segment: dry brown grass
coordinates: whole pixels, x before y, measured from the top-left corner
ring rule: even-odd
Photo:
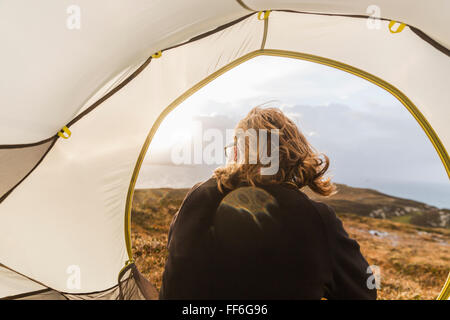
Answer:
[[[340,215],[346,229],[350,236],[359,242],[363,254],[370,264],[380,266],[381,276],[381,290],[379,290],[379,299],[436,299],[449,271],[450,261],[450,247],[448,230],[441,229],[424,231],[423,228],[418,228],[401,223],[351,215]],[[368,231],[373,229],[389,233],[384,237],[371,235]]]
[[[378,295],[378,299],[435,299],[439,293],[450,269],[450,229],[433,229],[413,226],[408,224],[359,216],[351,214],[339,214],[349,235],[358,241],[364,255],[371,264],[379,266],[381,271],[381,288]],[[171,219],[179,206],[186,190],[158,189],[160,190],[137,190],[133,205],[132,228],[133,253],[139,270],[159,289],[161,285],[161,279],[167,253],[167,235]],[[389,233],[383,237],[370,234],[368,230],[375,230]]]

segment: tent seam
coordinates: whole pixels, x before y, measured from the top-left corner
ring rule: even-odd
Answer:
[[[1,297],[0,300],[13,300],[23,298],[25,298],[29,296],[43,293],[48,292],[54,291],[54,290],[49,288],[45,288],[45,289],[38,290],[26,292],[20,294],[12,295],[4,297]]]
[[[38,167],[50,151],[56,143],[58,139],[56,135],[49,140],[50,141],[53,139],[52,143],[48,146],[48,148],[38,161],[23,178],[19,180],[16,184],[3,194],[0,198],[0,204],[21,184],[24,180],[28,178],[31,173]]]
[[[140,74],[150,63],[152,59],[151,55],[150,57],[145,60],[144,63],[129,76],[119,84],[106,94],[95,102],[89,107],[70,121],[66,126],[68,128],[77,122],[96,108],[124,87]]]
[[[43,140],[37,142],[22,144],[10,144],[0,145],[0,149],[15,149],[26,148],[36,146],[47,143],[56,137],[58,136],[56,134],[52,136]]]
[[[94,110],[118,91],[124,87],[141,73],[150,63],[153,58],[152,54],[145,62],[128,77],[122,82],[104,96],[99,99],[84,111],[71,120],[66,126],[68,128],[80,120],[89,113]],[[244,20],[254,14],[251,13],[234,20],[230,22],[220,26],[212,30],[201,34],[194,37],[184,42],[161,50],[159,51],[163,52],[200,40],[218,32]]]
[[[424,41],[428,43],[446,55],[450,57],[450,50],[440,43],[418,28],[403,22],[401,22],[410,28],[410,30],[414,33]],[[362,18],[367,19],[371,17],[367,15],[345,14],[333,13],[311,12],[283,9],[272,9],[272,11],[292,13],[307,14],[315,15],[330,16],[344,17],[355,18]],[[387,21],[392,21],[392,19],[380,17],[376,20]]]
[[[2,267],[10,271],[28,279],[29,280],[38,284],[50,290],[57,291],[59,291],[46,285],[41,282],[30,277],[11,268],[1,263],[0,262],[0,267]]]

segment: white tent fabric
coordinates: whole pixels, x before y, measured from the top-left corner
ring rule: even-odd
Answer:
[[[308,60],[336,67],[363,77],[389,90],[408,107],[430,137],[448,171],[449,159],[445,150],[450,148],[449,107],[450,60],[447,54],[411,30],[415,27],[445,48],[450,44],[450,21],[444,16],[448,5],[444,0],[426,4],[420,1],[379,1],[382,18],[380,30],[367,29],[367,19],[346,15],[365,15],[370,1],[304,1],[236,0],[154,1],[75,1],[81,10],[81,30],[70,30],[65,27],[66,9],[75,2],[50,0],[35,2],[11,0],[0,2],[0,31],[3,41],[0,64],[4,76],[0,82],[2,102],[0,109],[0,147],[11,150],[54,137],[61,128],[70,123],[71,138],[58,138],[36,166],[0,203],[0,263],[57,291],[80,293],[106,290],[117,284],[117,275],[131,257],[128,227],[130,200],[140,163],[152,136],[163,116],[202,86],[236,65],[258,55],[267,54]],[[74,265],[81,270],[81,287],[67,288],[68,267]],[[0,269],[0,297],[8,295],[15,276]],[[84,114],[92,104],[134,73],[135,77],[88,113]],[[401,33],[391,33],[388,26],[390,19],[409,24]],[[272,11],[265,21],[249,10],[281,9]],[[13,294],[33,291],[36,285],[22,286],[18,283]],[[160,58],[148,58],[158,50],[163,50]],[[285,10],[293,10],[310,13],[289,12]],[[187,40],[205,34],[194,41]]]
[[[379,7],[381,17],[385,19],[404,22],[425,32],[432,38],[448,48],[450,47],[450,34],[448,14],[450,7],[450,2],[443,0],[436,0],[431,3],[426,1],[414,0],[379,0],[375,1],[369,0],[340,0],[318,1],[290,0],[246,0],[245,4],[250,8],[257,11],[271,9],[285,9],[296,10],[304,12],[310,12],[334,14],[357,15],[365,16],[372,14],[371,6],[375,5]]]
[[[3,74],[8,74],[0,81],[3,103],[9,107],[0,109],[0,118],[7,122],[0,127],[0,144],[37,142],[52,135],[70,120],[87,99],[120,71],[156,51],[187,40],[196,35],[237,18],[247,13],[236,1],[172,0],[169,5],[164,0],[154,1],[141,0],[135,1],[105,0],[99,1],[70,1],[44,0],[32,4],[26,0],[0,1],[0,26],[2,42],[2,57],[0,65]],[[79,30],[66,28],[67,10],[73,4],[79,5],[82,25]]]

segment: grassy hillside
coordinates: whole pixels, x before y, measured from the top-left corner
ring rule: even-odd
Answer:
[[[389,196],[374,190],[354,188],[338,184],[338,194],[328,198],[319,197],[305,191],[310,197],[330,204],[341,218],[348,233],[360,243],[362,252],[370,264],[378,265],[381,269],[381,289],[379,293],[379,299],[434,299],[438,294],[450,269],[450,231],[448,221],[449,210],[440,210],[419,202]],[[132,230],[133,250],[139,270],[159,289],[166,256],[167,233],[172,218],[185,196],[187,189],[176,189],[163,188],[157,189],[136,190],[133,202],[132,219]]]
[[[450,228],[450,209],[440,209],[417,201],[390,196],[372,189],[356,188],[340,184],[337,184],[338,189],[338,193],[332,196],[327,198],[315,195],[308,189],[305,191],[312,199],[325,202],[332,206],[338,213],[353,213],[358,215],[384,219],[389,219],[394,221],[410,223],[419,226],[427,227]]]

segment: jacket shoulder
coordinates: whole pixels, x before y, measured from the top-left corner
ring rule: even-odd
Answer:
[[[190,189],[186,195],[184,202],[187,202],[210,199],[220,197],[220,191],[218,190],[216,181],[213,177],[203,182],[200,182],[196,184]]]
[[[334,224],[338,218],[333,208],[329,205],[323,202],[310,199],[309,199],[312,204],[316,209],[323,221],[326,225]]]

